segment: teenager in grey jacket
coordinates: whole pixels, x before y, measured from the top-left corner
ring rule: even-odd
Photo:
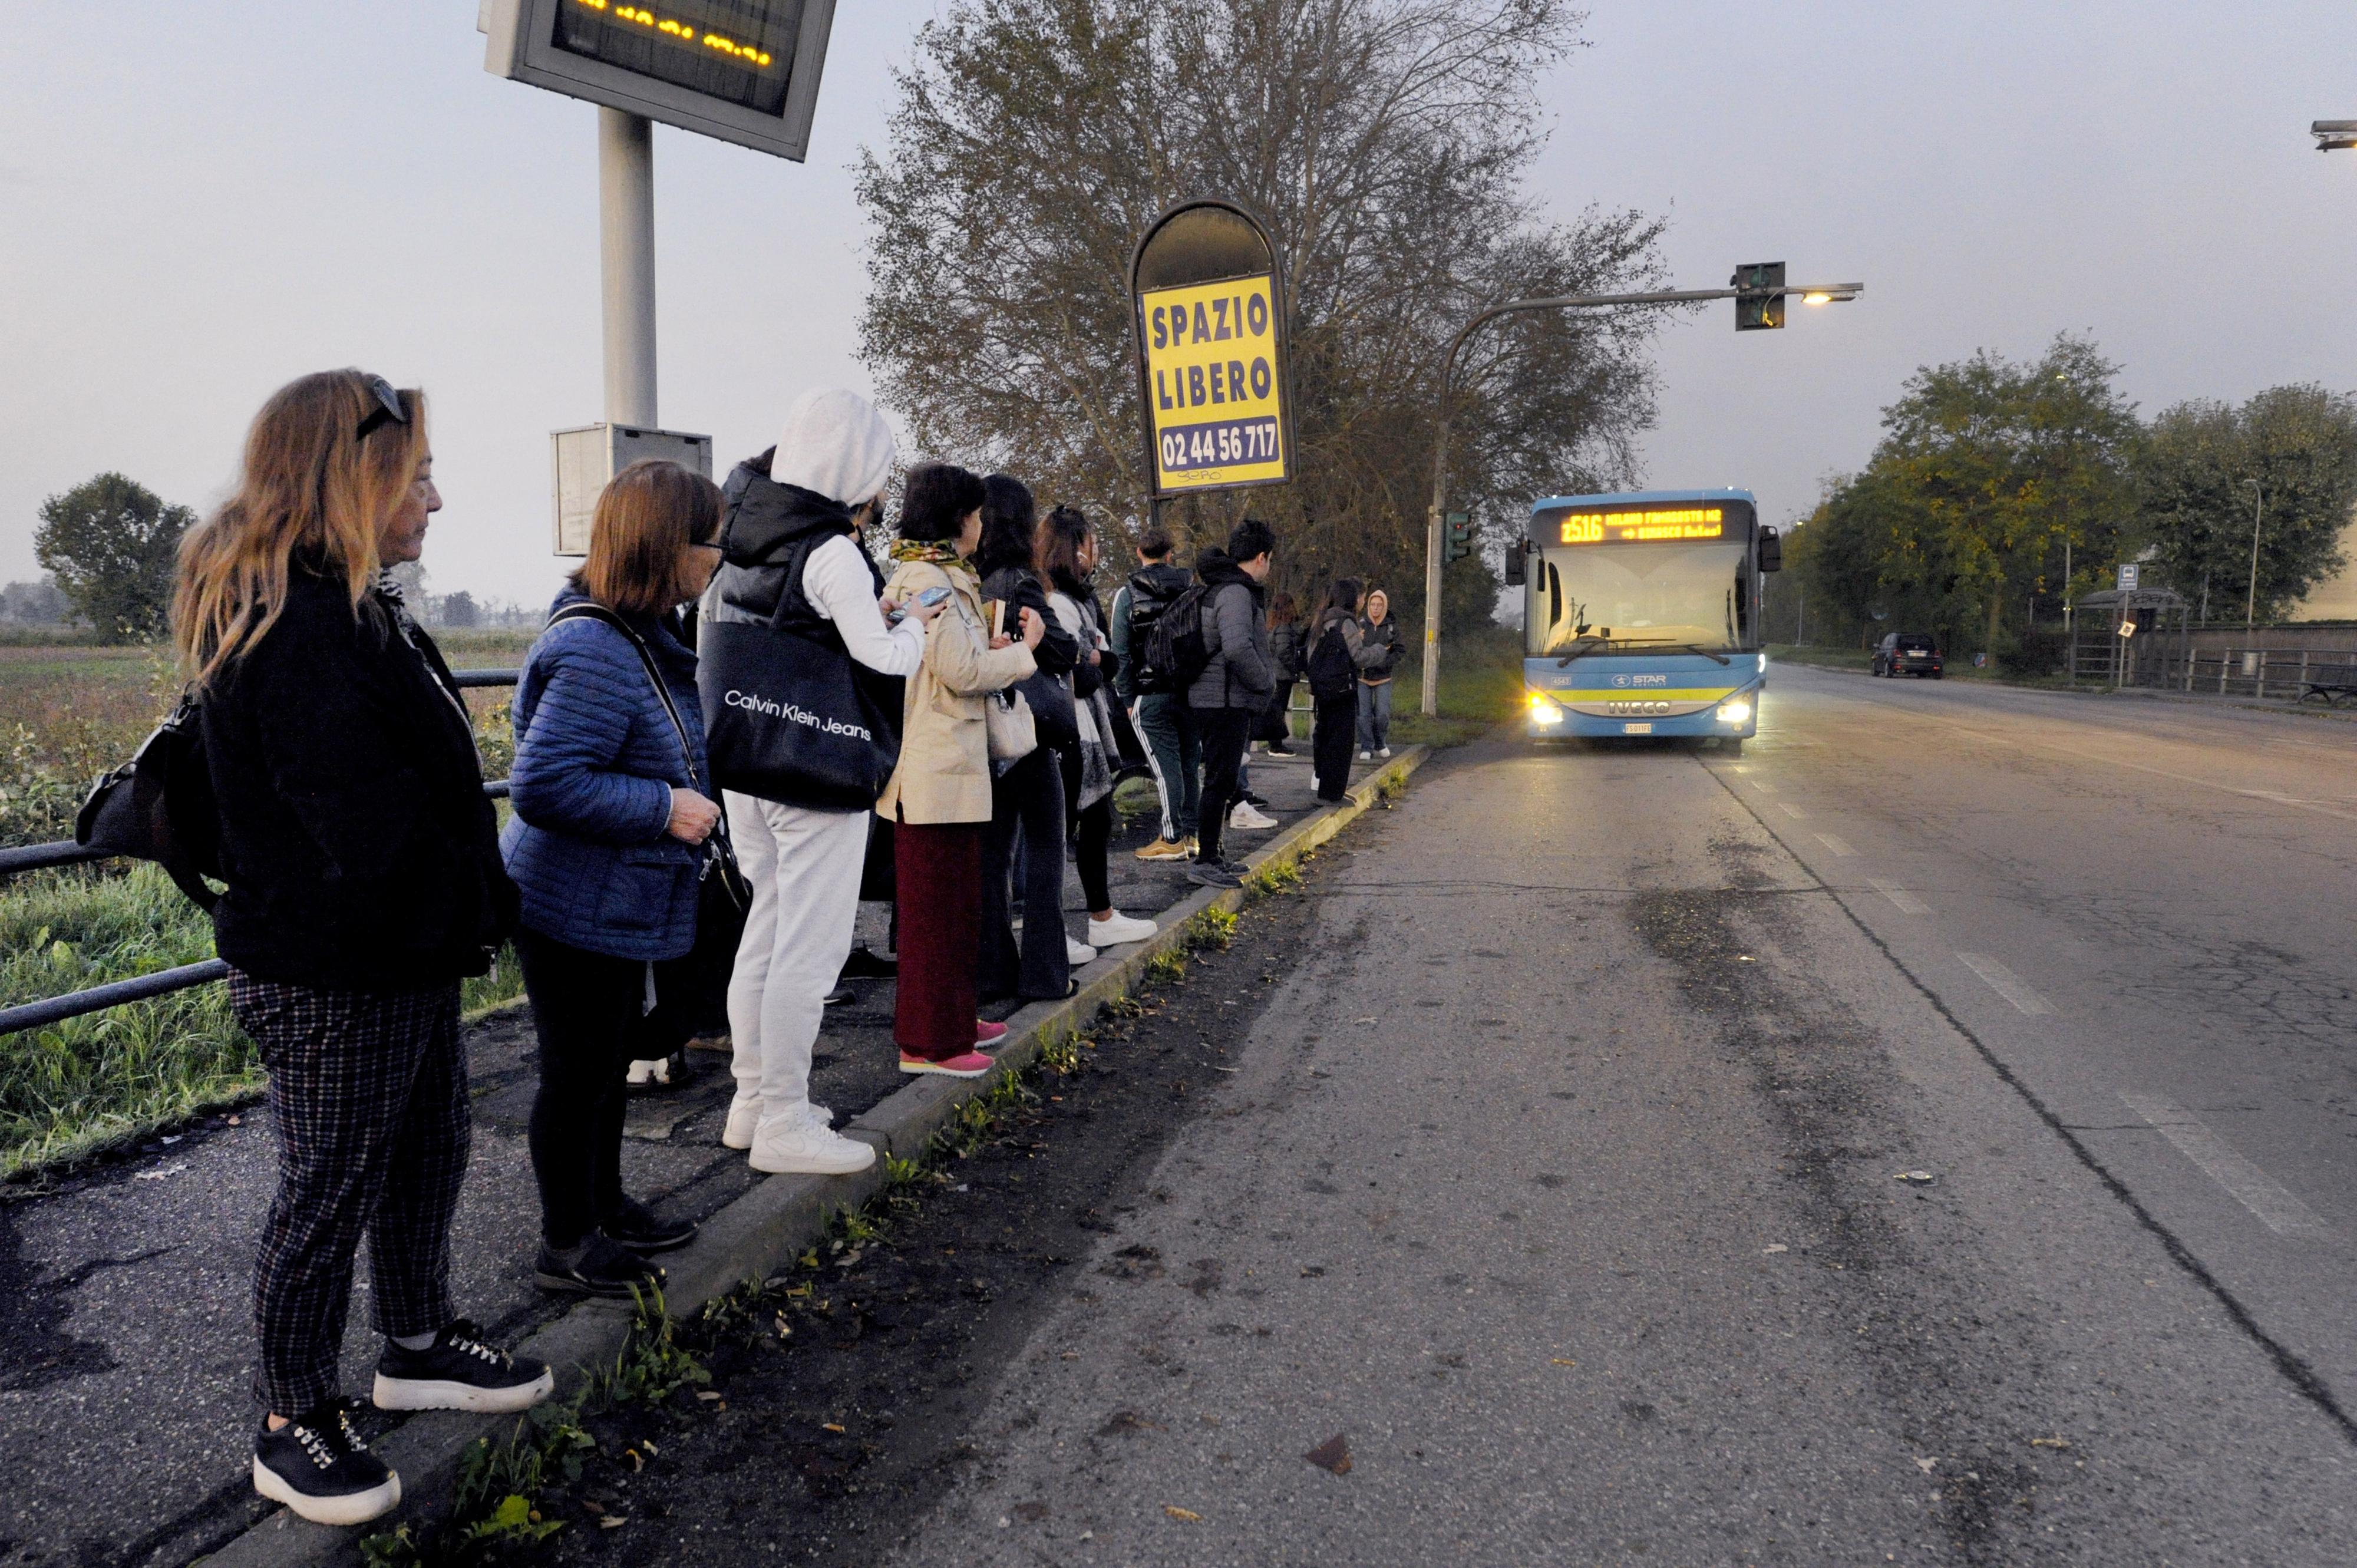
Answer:
[[[1189,704],[1202,741],[1203,783],[1198,827],[1200,850],[1189,879],[1204,886],[1241,886],[1241,867],[1223,862],[1220,848],[1228,813],[1239,797],[1239,772],[1254,716],[1265,705],[1276,684],[1269,652],[1265,583],[1271,566],[1275,536],[1266,522],[1248,518],[1231,533],[1226,551],[1206,550],[1199,557],[1196,573],[1206,589],[1202,630],[1209,661],[1188,693]]]

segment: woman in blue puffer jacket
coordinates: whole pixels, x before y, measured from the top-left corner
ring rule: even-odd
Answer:
[[[544,1217],[534,1277],[549,1289],[619,1297],[662,1277],[645,1257],[686,1243],[696,1227],[660,1217],[622,1193],[619,1165],[632,1027],[651,1001],[652,962],[683,955],[693,947],[704,843],[718,822],[718,806],[695,787],[707,774],[694,654],[665,626],[666,613],[701,594],[718,561],[719,491],[709,480],[665,460],[630,465],[599,495],[587,557],[552,607],[552,623],[530,650],[513,701],[512,818],[500,838],[508,869],[523,896],[517,946],[541,1048],[541,1078],[528,1138]],[[667,708],[637,650],[650,652],[671,698]]]

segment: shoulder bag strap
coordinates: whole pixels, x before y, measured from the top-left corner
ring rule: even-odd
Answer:
[[[627,638],[632,645],[673,728],[691,784],[700,793],[706,792],[683,723],[654,658],[642,639],[619,616],[597,604],[576,604],[555,613],[547,623],[549,628],[565,620],[584,619],[598,621],[612,627]]]

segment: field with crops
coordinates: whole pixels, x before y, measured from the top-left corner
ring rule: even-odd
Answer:
[[[216,984],[0,1037],[0,1180],[13,1179],[136,1138],[204,1108],[251,1098],[263,1081],[250,1045],[231,1018],[224,991]],[[74,814],[96,777],[128,757],[182,689],[167,650],[70,645],[0,646],[0,846],[70,839]],[[140,865],[104,864],[0,878],[0,1006],[14,1005],[212,957],[210,923],[156,869]],[[456,668],[513,668],[530,643],[528,631],[442,633],[445,654]],[[512,756],[504,688],[469,693],[488,777],[503,778]],[[515,964],[503,961],[496,976],[468,985],[468,1007],[490,1006],[518,993]]]

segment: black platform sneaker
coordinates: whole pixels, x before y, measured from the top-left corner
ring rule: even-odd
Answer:
[[[553,1371],[544,1362],[510,1353],[485,1341],[473,1323],[461,1319],[443,1329],[428,1348],[411,1351],[389,1341],[379,1363],[371,1399],[379,1409],[394,1411],[452,1409],[490,1414],[522,1411],[550,1396],[554,1387]]]
[[[351,1427],[346,1401],[330,1400],[274,1431],[264,1426],[255,1436],[253,1473],[254,1487],[263,1497],[283,1505],[301,1518],[322,1525],[354,1526],[377,1519],[397,1507],[401,1498],[400,1477],[371,1452]]]

